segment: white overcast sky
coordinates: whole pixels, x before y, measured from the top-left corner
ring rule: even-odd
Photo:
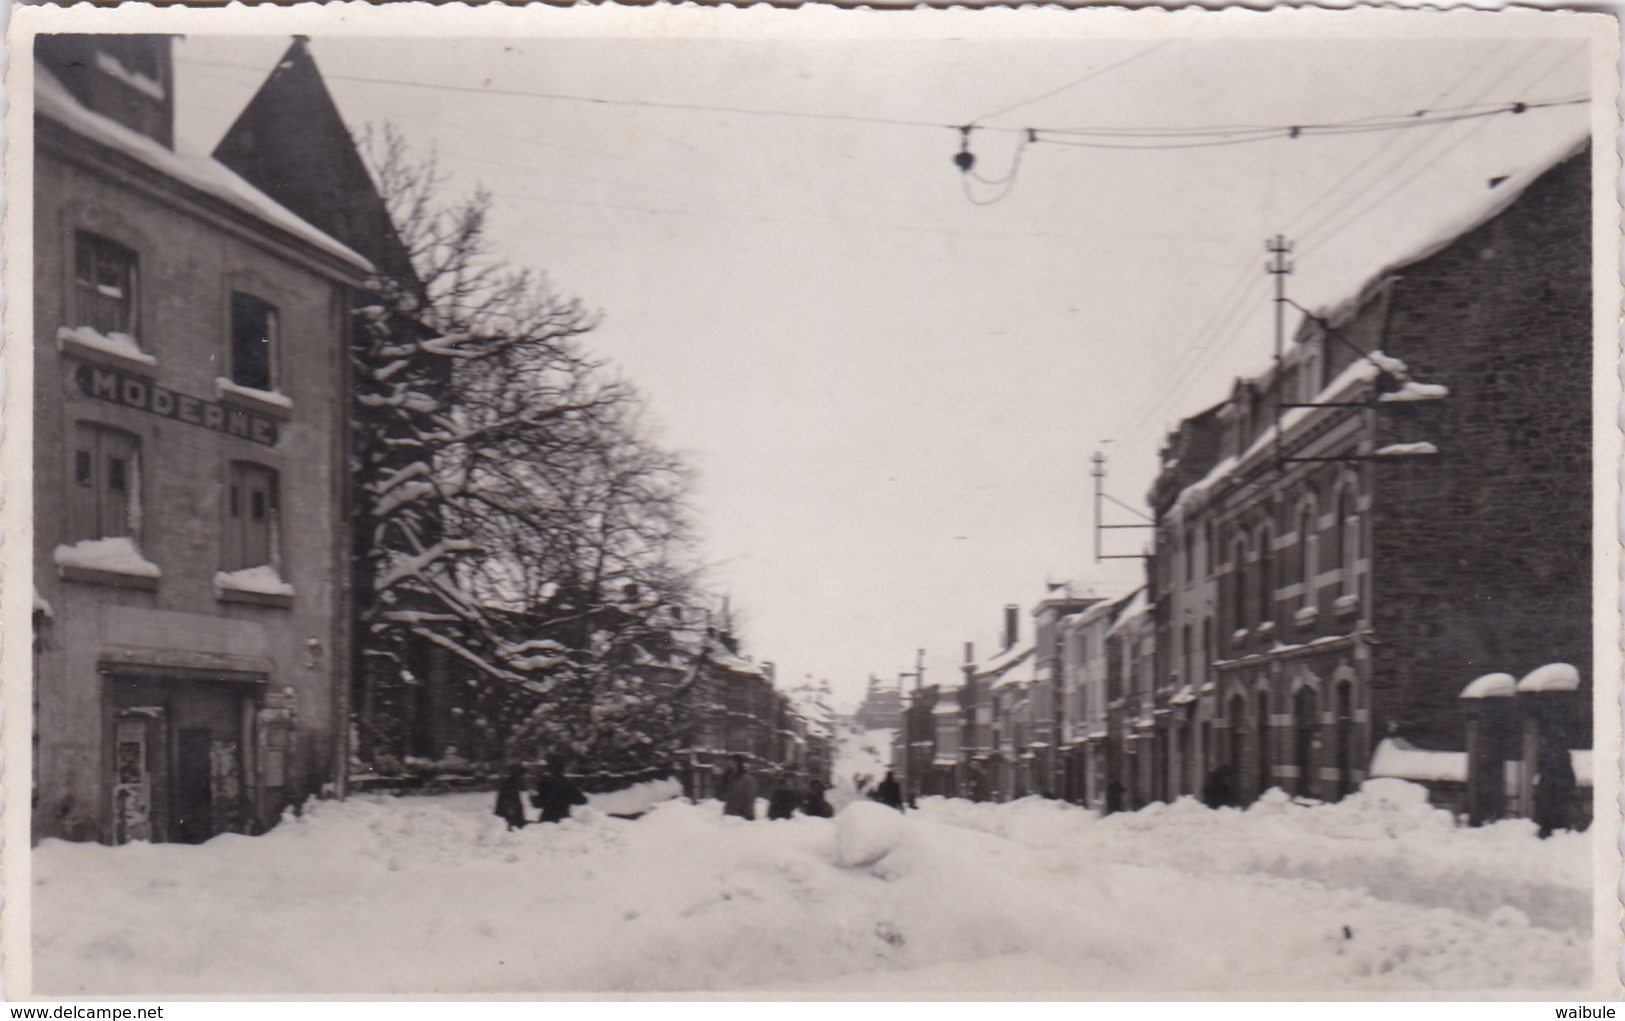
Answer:
[[[991,654],[1005,602],[1031,607],[1048,580],[1121,591],[1137,583],[1138,561],[1092,562],[1090,453],[1107,451],[1110,494],[1141,507],[1165,427],[1223,397],[1235,376],[1263,369],[1273,347],[1263,239],[1282,231],[1299,247],[1289,293],[1310,306],[1334,301],[1487,194],[1488,178],[1508,174],[1582,132],[1592,115],[1584,105],[1401,131],[1156,152],[1030,146],[1004,199],[986,206],[967,201],[950,124],[1047,128],[1297,124],[1590,94],[1588,44],[1559,18],[1513,27],[1485,18],[1469,37],[1407,38],[1324,19],[1247,39],[1230,19],[1159,20],[1172,35],[1123,37],[1122,24],[1074,16],[981,32],[974,16],[931,32],[897,32],[858,12],[825,39],[750,38],[684,37],[361,38],[312,32],[312,50],[351,128],[392,120],[419,149],[435,148],[457,191],[483,184],[496,194],[495,235],[505,256],[541,269],[606,316],[592,343],[643,390],[666,443],[687,453],[701,475],[695,501],[714,588],[730,595],[749,654],[778,663],[781,678],[828,677],[843,703],[857,698],[870,672],[893,678],[925,647],[928,680],[946,678],[969,640]],[[193,31],[176,46],[180,131],[190,144],[212,146],[287,46],[286,34],[227,39]],[[359,81],[363,79],[928,122],[943,128],[584,103]],[[1005,175],[1020,135],[979,130],[970,139],[984,177]],[[990,115],[1139,53],[1121,68],[994,118]],[[1117,532],[1109,542],[1132,553],[1137,533]],[[985,202],[1003,189],[976,184],[972,195]]]

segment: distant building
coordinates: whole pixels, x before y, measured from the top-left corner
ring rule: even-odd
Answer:
[[[900,725],[902,710],[902,697],[896,683],[882,682],[871,674],[863,700],[853,717],[854,724],[863,730],[880,729],[894,729]]]
[[[224,831],[253,833],[275,824],[285,807],[344,782],[349,652],[347,335],[351,294],[373,270],[368,260],[215,161],[173,147],[174,87],[168,36],[47,34],[36,39],[34,306],[35,838],[196,843]]]

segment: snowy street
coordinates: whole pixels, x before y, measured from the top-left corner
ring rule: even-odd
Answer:
[[[718,803],[663,802],[635,821],[605,815],[635,807],[638,791],[584,810],[565,824],[505,832],[485,793],[325,802],[258,839],[225,834],[201,846],[43,842],[34,857],[35,989],[44,994],[360,993],[619,992],[773,990],[831,993],[1188,993],[1343,997],[1442,990],[1463,996],[1590,987],[1589,838],[1568,832],[1540,842],[1526,820],[1467,830],[1423,803],[1420,786],[1377,780],[1340,805],[1307,807],[1272,796],[1246,811],[1211,811],[1189,800],[1102,819],[1073,806],[1033,799],[1000,805],[929,799],[906,817],[867,801],[846,805],[834,821],[803,817],[775,822],[723,818]]]

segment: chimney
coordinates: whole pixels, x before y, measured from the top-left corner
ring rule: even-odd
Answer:
[[[968,641],[964,643],[964,664],[969,665],[974,664],[975,660],[974,649],[974,642]]]
[[[1008,650],[1016,645],[1019,634],[1019,607],[1015,604],[1007,604],[1004,608],[1004,649]]]

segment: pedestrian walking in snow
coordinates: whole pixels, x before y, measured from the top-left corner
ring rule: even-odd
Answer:
[[[875,790],[875,799],[880,802],[903,812],[904,807],[902,791],[892,771],[887,771],[884,778]]]
[[[1203,802],[1210,808],[1215,809],[1233,804],[1235,799],[1234,788],[1234,770],[1227,764],[1221,764],[1210,772],[1203,787],[1202,794]]]
[[[825,796],[824,784],[814,779],[809,784],[802,806],[802,811],[809,816],[825,818],[832,818],[834,813],[833,808]]]
[[[767,818],[771,820],[790,819],[799,805],[799,798],[789,778],[781,773],[770,796]]]
[[[1571,828],[1569,807],[1577,782],[1571,764],[1569,752],[1563,748],[1542,749],[1534,794],[1534,820],[1539,827],[1538,836],[1542,839],[1549,837],[1555,830]]]
[[[1105,813],[1110,814],[1122,811],[1124,807],[1124,801],[1125,789],[1119,781],[1114,780],[1107,786]]]
[[[549,771],[540,781],[531,803],[541,811],[539,822],[562,822],[570,817],[572,807],[587,804],[587,798],[580,788],[565,776],[565,763],[562,757],[554,756],[548,760]]]
[[[509,831],[524,827],[528,822],[523,805],[523,795],[525,783],[523,767],[515,763],[508,770],[498,787],[495,809],[495,814],[505,820]]]
[[[744,755],[734,755],[733,766],[722,778],[720,792],[723,798],[724,814],[751,820],[755,819],[755,803],[757,792],[755,781],[747,772]]]

